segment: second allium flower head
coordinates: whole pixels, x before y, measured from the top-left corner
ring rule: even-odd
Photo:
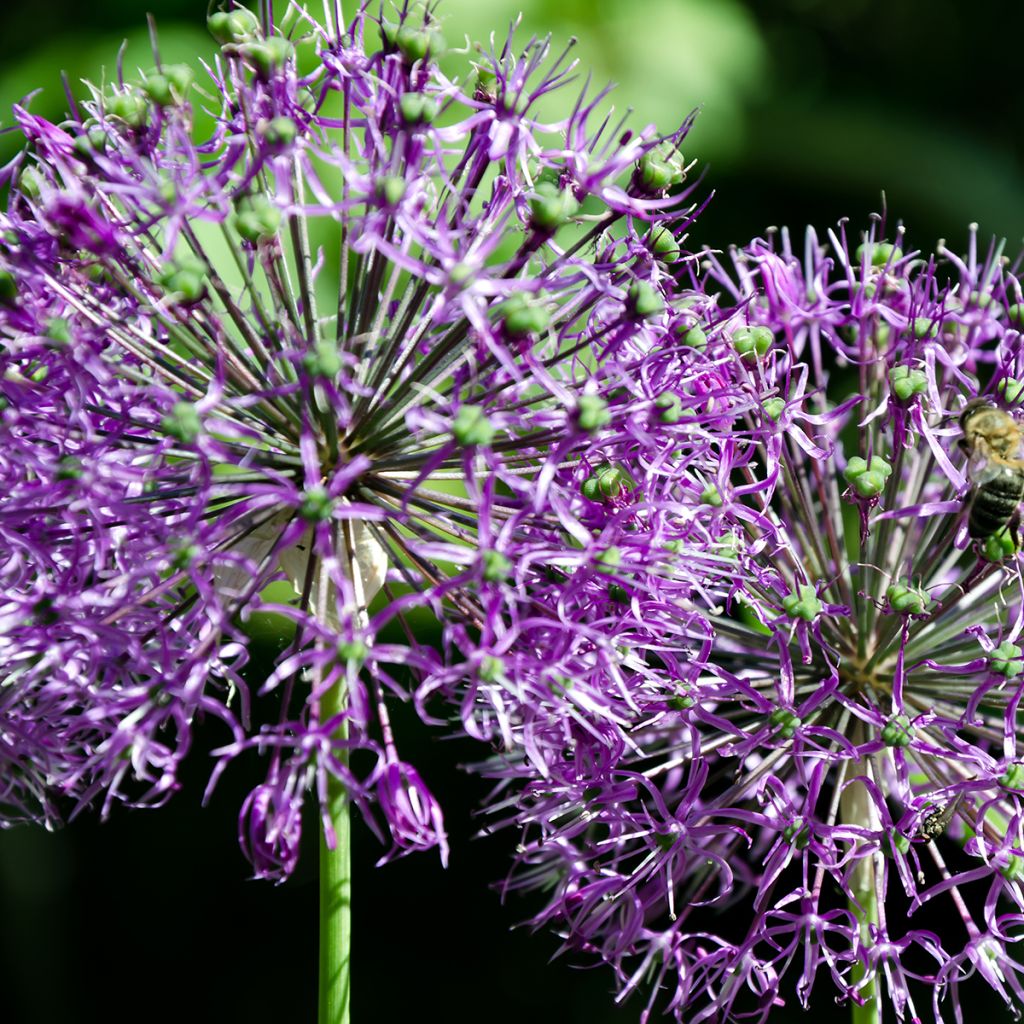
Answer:
[[[683,264],[675,237],[688,221],[678,134],[666,140],[593,115],[600,96],[578,98],[569,116],[545,125],[535,107],[567,79],[572,65],[541,41],[481,49],[463,80],[449,80],[435,62],[444,42],[431,15],[411,8],[379,23],[364,12],[320,25],[293,10],[290,24],[274,28],[241,8],[210,18],[222,53],[200,84],[188,67],[162,64],[93,94],[60,126],[16,109],[29,149],[5,171],[11,191],[0,246],[2,361],[0,538],[3,802],[6,820],[55,820],[92,802],[160,803],[171,793],[197,717],[219,717],[230,729],[217,770],[249,749],[269,758],[268,779],[244,803],[239,834],[258,876],[284,878],[296,864],[302,798],[312,790],[325,808],[339,785],[398,851],[446,844],[439,806],[416,770],[398,757],[388,720],[388,703],[415,695],[424,716],[435,693],[458,700],[471,735],[529,748],[537,763],[578,724],[619,744],[634,708],[669,685],[628,650],[651,639],[647,614],[667,616],[679,583],[656,578],[637,531],[658,529],[656,508],[621,514],[614,497],[636,484],[620,464],[660,466],[686,400],[642,373],[648,358],[677,326],[661,295]],[[294,621],[294,641],[254,698],[244,680],[247,613],[267,606]],[[423,608],[444,625],[444,652],[417,644],[408,616]],[[197,97],[217,115],[213,137],[195,142],[191,103]],[[285,578],[296,599],[264,605],[266,585]],[[253,701],[269,725],[250,727]]]
[[[516,887],[548,889],[550,902],[535,920],[558,926],[570,949],[598,952],[617,967],[624,991],[663,985],[678,1019],[688,1021],[767,1020],[791,990],[805,1006],[824,975],[845,999],[876,1007],[855,1020],[876,1020],[879,993],[900,1020],[917,1020],[932,1001],[936,1020],[965,1020],[958,986],[975,974],[1015,1009],[1024,999],[1014,947],[1024,933],[1024,733],[1017,710],[1024,691],[1024,592],[1015,527],[1024,486],[1020,403],[1024,394],[1024,305],[1017,270],[996,246],[960,259],[943,248],[932,258],[880,240],[877,226],[860,246],[848,245],[844,229],[823,243],[812,230],[796,253],[786,232],[720,258],[708,253],[685,301],[707,344],[689,358],[684,393],[705,395],[687,414],[691,437],[705,437],[714,467],[704,489],[682,478],[665,488],[679,501],[668,521],[689,548],[728,555],[734,567],[683,604],[694,653],[674,701],[637,719],[624,755],[615,759],[583,732],[550,763],[545,777],[499,757],[488,768],[516,795],[497,811],[525,829]],[[721,912],[743,897],[751,909],[723,922]]]

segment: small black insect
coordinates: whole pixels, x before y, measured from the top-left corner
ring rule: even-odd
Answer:
[[[927,841],[933,841],[943,835],[963,798],[963,794],[959,794],[944,807],[931,809],[923,818],[918,830],[918,837]]]

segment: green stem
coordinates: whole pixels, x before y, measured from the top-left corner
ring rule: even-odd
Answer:
[[[880,923],[877,885],[878,855],[873,853],[858,859],[850,876],[850,896],[848,907],[859,923],[860,941],[863,947],[870,948],[872,942],[871,927]],[[844,822],[875,829],[879,827],[877,813],[868,791],[862,782],[855,780],[848,783],[841,796],[841,815]],[[881,1002],[876,978],[872,978],[858,992],[864,1000],[862,1006],[851,1000],[851,1024],[881,1024]],[[858,985],[866,974],[866,968],[858,961],[853,965],[851,976],[854,985]],[[866,765],[860,761],[854,775],[865,774]]]
[[[322,829],[320,840],[320,886],[319,891],[320,913],[319,999],[318,1024],[350,1024],[351,922],[351,862],[349,805],[343,785],[332,773],[328,773],[328,808],[336,839],[334,850],[328,848]],[[343,686],[337,684],[323,697],[321,711],[324,720],[337,713],[344,698]],[[343,735],[345,731],[343,726],[338,732]]]

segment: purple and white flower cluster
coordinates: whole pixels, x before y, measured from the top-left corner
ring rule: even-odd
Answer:
[[[569,79],[573,63],[540,40],[481,48],[461,81],[445,77],[435,60],[445,45],[433,17],[423,10],[318,24],[297,11],[276,29],[242,8],[210,17],[222,51],[199,85],[189,67],[163,64],[97,89],[60,125],[15,108],[28,148],[4,173],[10,196],[0,224],[0,662],[2,818],[53,822],[92,803],[159,804],[172,794],[198,718],[220,719],[226,731],[214,777],[247,751],[267,758],[267,779],[244,802],[238,832],[258,876],[284,879],[297,860],[303,799],[316,793],[332,844],[331,801],[339,794],[357,806],[395,853],[446,844],[440,806],[415,768],[399,757],[388,720],[390,704],[414,699],[426,720],[448,721],[436,695],[460,694],[471,734],[525,747],[540,766],[578,729],[624,746],[623,725],[641,705],[666,703],[664,673],[629,653],[657,640],[657,622],[690,593],[683,579],[658,573],[640,536],[660,529],[657,508],[638,509],[618,496],[636,486],[623,464],[664,463],[664,432],[688,443],[677,417],[702,399],[666,395],[648,357],[669,335],[661,284],[686,268],[676,238],[693,216],[677,134],[633,133],[597,112],[604,95],[580,96],[566,119],[547,125],[534,114],[538,102]],[[255,609],[275,611],[294,623],[294,639],[268,678],[249,691],[245,619]],[[213,137],[194,141],[193,99],[217,115]],[[443,651],[415,640],[423,615],[443,624]],[[264,592],[273,581],[289,581],[295,594],[272,602]]]
[[[1003,410],[1008,450],[1019,449],[1024,426],[1012,419],[1024,395],[1024,310],[1018,278],[998,246],[979,256],[973,228],[968,258],[907,252],[902,230],[891,244],[878,224],[854,248],[843,227],[823,241],[811,230],[796,253],[786,231],[720,257],[706,253],[688,291],[666,297],[666,305],[696,319],[701,347],[675,350],[685,371],[672,385],[684,404],[690,449],[714,456],[706,490],[696,495],[686,455],[666,457],[622,505],[624,515],[655,500],[666,512],[664,526],[686,547],[732,563],[659,621],[659,631],[690,639],[692,657],[684,664],[665,659],[657,646],[631,652],[631,657],[678,680],[671,706],[648,705],[633,719],[626,748],[616,749],[581,728],[543,771],[500,756],[484,768],[501,781],[493,812],[524,830],[511,888],[544,888],[549,900],[534,922],[555,925],[569,949],[598,954],[615,965],[624,995],[638,989],[663,989],[679,1021],[766,1020],[790,990],[805,1007],[816,981],[826,975],[843,1000],[877,1007],[880,993],[899,1020],[919,1019],[918,1000],[933,999],[936,1020],[950,995],[956,1022],[964,1019],[957,988],[977,973],[1014,1008],[1024,1001],[1015,947],[1024,932],[1024,734],[1017,711],[1024,689],[1024,593],[1012,512],[1024,489],[1020,452],[1006,461],[1019,484],[1002,520],[970,537],[966,511],[986,474],[971,479],[983,442],[965,444],[959,414],[971,400]],[[639,377],[660,373],[666,353],[655,351]],[[647,537],[648,559],[658,558],[659,537]]]

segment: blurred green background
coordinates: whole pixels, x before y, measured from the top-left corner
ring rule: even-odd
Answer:
[[[615,104],[634,109],[633,123],[671,129],[695,106],[702,109],[685,151],[707,169],[704,187],[716,196],[690,236],[690,247],[743,242],[771,225],[827,227],[845,215],[859,228],[885,196],[891,220],[904,220],[916,245],[963,244],[968,222],[1007,238],[1014,253],[1024,236],[1021,40],[1024,18],[1018,5],[911,0],[895,3],[824,0],[444,0],[440,8],[450,46],[498,32],[522,9],[522,34],[576,35],[581,72],[618,83]],[[281,888],[245,881],[246,867],[235,840],[235,813],[259,773],[230,772],[205,811],[198,807],[209,764],[202,746],[193,753],[183,792],[159,812],[117,812],[106,826],[84,818],[55,836],[24,828],[0,834],[0,1015],[6,1024],[101,1021],[313,1021],[316,976],[315,855],[308,847],[296,878]],[[354,1018],[361,1023],[440,1019],[452,1024],[533,1020],[585,1024],[638,1019],[640,1003],[614,1008],[609,971],[573,972],[562,962],[548,965],[557,940],[508,928],[528,914],[528,904],[513,897],[503,909],[488,885],[503,876],[513,835],[474,841],[471,813],[486,789],[457,772],[456,764],[480,754],[470,746],[438,741],[408,717],[400,723],[403,751],[444,799],[452,837],[452,868],[445,873],[431,854],[374,870],[380,850],[363,828],[356,835]],[[214,52],[204,26],[206,0],[106,0],[102,4],[47,0],[5,4],[0,35],[0,118],[8,125],[10,105],[37,88],[32,110],[59,118],[65,105],[59,74],[98,79],[127,37],[126,69],[151,66],[144,13],[156,15],[164,59],[193,61]],[[983,991],[971,1003],[969,1021],[998,1010]],[[824,978],[814,1006],[829,1017],[838,1014]],[[0,162],[16,151],[16,134],[0,135]],[[792,1005],[772,1020],[807,1019]],[[207,737],[206,752],[223,737]]]

